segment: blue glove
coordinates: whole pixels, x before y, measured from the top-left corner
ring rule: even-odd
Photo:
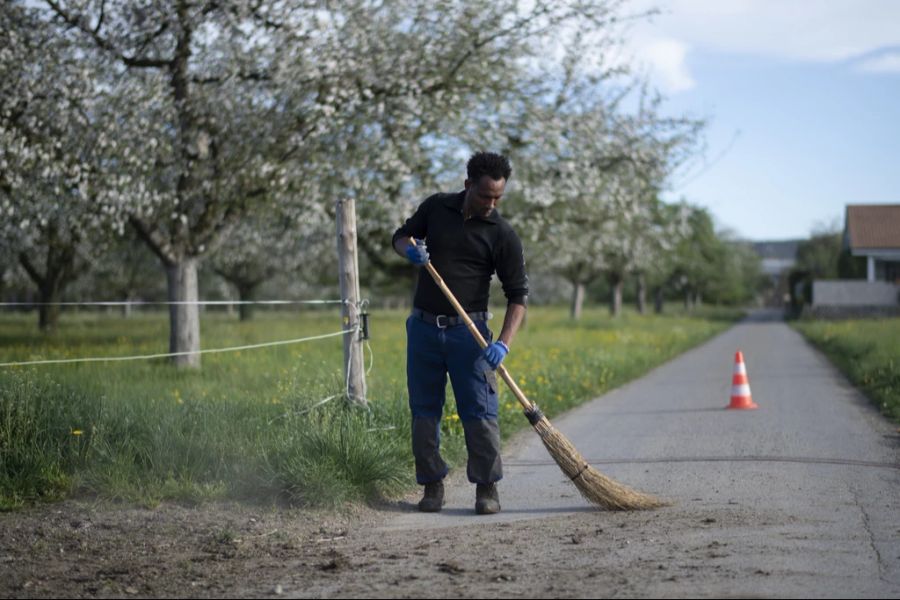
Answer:
[[[429,256],[426,245],[424,240],[416,239],[416,246],[408,245],[406,249],[406,256],[414,265],[423,265],[427,263],[429,259]]]
[[[491,344],[484,349],[483,357],[494,371],[496,370],[509,352],[509,347],[501,341],[498,341]]]

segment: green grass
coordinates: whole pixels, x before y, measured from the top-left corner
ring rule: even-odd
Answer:
[[[151,505],[162,501],[201,502],[214,498],[284,499],[297,504],[334,506],[396,494],[414,484],[405,383],[405,314],[375,311],[371,319],[371,370],[368,376],[369,410],[348,407],[338,398],[317,407],[322,399],[342,393],[342,346],[339,338],[265,349],[204,355],[200,372],[177,371],[163,360],[31,367],[0,367],[0,510],[79,493]],[[587,311],[581,321],[571,322],[563,309],[533,308],[506,364],[528,395],[552,416],[633,378],[724,329],[739,313],[728,311],[698,315],[639,316],[629,313],[615,321],[603,310]],[[59,330],[49,337],[37,333],[34,317],[0,315],[0,362],[43,359],[161,353],[167,351],[167,319],[161,314],[138,315],[129,319],[93,314],[63,314]],[[259,313],[253,322],[242,323],[223,314],[206,314],[202,321],[203,348],[217,348],[316,335],[340,330],[340,319],[335,311],[313,310],[293,313]],[[461,464],[464,459],[464,440],[449,388],[442,446],[450,463]],[[527,425],[510,391],[501,390],[501,426],[505,436]]]
[[[837,367],[856,385],[888,416],[896,422],[900,422],[900,341],[900,317],[879,319],[858,319],[834,321],[801,320],[793,324],[805,337],[822,350]]]

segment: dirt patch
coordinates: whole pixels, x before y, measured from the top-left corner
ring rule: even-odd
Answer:
[[[414,497],[378,509],[358,508],[342,513],[256,507],[228,503],[189,507],[165,504],[151,510],[73,501],[0,515],[0,597],[272,597],[485,597],[489,595],[532,597],[638,595],[657,584],[702,579],[705,573],[723,574],[715,563],[730,551],[725,544],[705,544],[691,549],[697,560],[684,560],[683,548],[665,548],[665,530],[679,526],[671,513],[587,513],[508,523],[485,524],[473,513],[471,526],[440,529],[386,531],[379,528],[399,511],[414,510]],[[702,528],[731,517],[727,514],[694,514],[680,526]],[[637,548],[656,546],[661,551],[645,557]]]
[[[352,563],[334,545],[347,538],[348,532],[362,523],[377,521],[377,512],[360,508],[343,513],[333,513],[257,507],[228,503],[189,507],[165,504],[151,510],[76,501],[69,501],[0,516],[0,597],[50,597],[175,596],[208,597],[231,593],[251,586],[261,595],[275,594],[284,564],[290,562],[314,573],[341,573]]]

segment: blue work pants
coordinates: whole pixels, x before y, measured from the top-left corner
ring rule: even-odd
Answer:
[[[446,398],[447,375],[449,375],[457,405],[457,410],[464,429],[468,454],[467,475],[472,483],[492,484],[502,478],[499,428],[497,420],[498,406],[496,374],[482,358],[482,350],[464,324],[448,327],[440,327],[411,315],[407,321],[407,377],[410,407],[412,415],[412,442],[418,483],[422,484],[442,480],[449,470],[440,453],[440,423]],[[476,321],[476,327],[489,342],[493,336],[484,321]]]

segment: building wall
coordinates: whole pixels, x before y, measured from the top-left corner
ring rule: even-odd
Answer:
[[[870,282],[859,280],[824,280],[813,282],[813,308],[832,306],[852,307],[857,306],[879,306],[886,307],[900,305],[900,286],[893,283],[881,281]]]

